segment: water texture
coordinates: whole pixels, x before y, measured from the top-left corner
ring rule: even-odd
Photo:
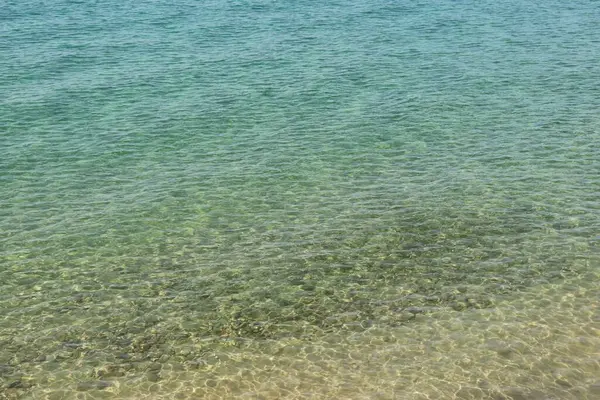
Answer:
[[[600,3],[591,0],[549,1],[288,1],[0,1],[0,399],[514,399],[600,399]]]

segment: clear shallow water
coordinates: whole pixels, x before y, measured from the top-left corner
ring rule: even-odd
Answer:
[[[526,2],[371,2],[206,2],[4,3],[0,19],[0,399],[123,398],[569,399],[600,398],[600,313],[598,306],[600,263],[600,131],[599,104],[600,8],[592,1],[530,3]]]

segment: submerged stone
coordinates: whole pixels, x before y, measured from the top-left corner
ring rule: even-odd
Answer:
[[[78,391],[99,390],[103,390],[109,387],[113,386],[113,383],[109,381],[99,380],[100,381],[79,382],[77,385],[77,389]]]
[[[146,376],[146,379],[151,382],[156,382],[160,380],[160,375],[158,372],[154,371],[148,371],[145,376]]]
[[[596,382],[590,385],[588,389],[589,389],[590,393],[596,395],[600,397],[600,381],[596,381]]]
[[[24,383],[20,380],[15,380],[7,385],[7,388],[13,389],[20,388],[24,388]]]
[[[7,375],[11,375],[14,370],[14,367],[7,365],[0,364],[0,377]]]
[[[96,376],[99,377],[104,378],[117,377],[124,376],[125,374],[125,369],[118,365],[107,365],[96,371]]]

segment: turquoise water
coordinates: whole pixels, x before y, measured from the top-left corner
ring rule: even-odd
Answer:
[[[3,2],[0,12],[0,399],[232,399],[600,399],[600,39],[600,5],[593,1],[397,1],[180,1],[32,2]]]

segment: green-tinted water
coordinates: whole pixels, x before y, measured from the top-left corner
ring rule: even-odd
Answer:
[[[600,97],[600,10],[594,1],[555,2],[402,2],[224,1],[207,2],[4,2],[0,15],[0,399],[121,398],[386,399],[600,399],[600,119],[597,114]]]

